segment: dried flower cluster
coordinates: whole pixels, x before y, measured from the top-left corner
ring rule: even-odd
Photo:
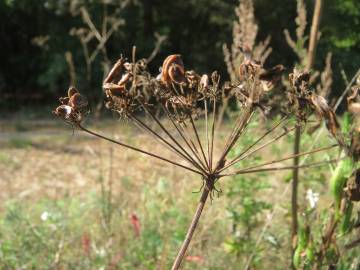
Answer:
[[[238,66],[244,61],[246,54],[243,54],[244,45],[262,65],[271,53],[272,49],[269,47],[270,37],[267,37],[263,42],[256,43],[256,38],[258,31],[258,26],[255,19],[253,0],[239,0],[239,5],[235,9],[237,20],[233,24],[233,40],[230,50],[225,43],[223,47],[224,56],[227,69],[232,81],[236,81],[239,75],[236,71]]]
[[[68,93],[67,97],[63,97],[59,99],[59,100],[62,105],[58,106],[53,113],[57,116],[61,118],[70,123],[77,124],[83,120],[85,115],[89,112],[88,107],[88,102],[87,98],[80,94],[76,88],[71,87],[68,89]]]
[[[244,55],[243,61],[237,69],[240,80],[236,83],[220,84],[220,77],[216,71],[209,75],[201,75],[192,70],[187,70],[179,54],[169,55],[164,61],[159,75],[153,76],[148,72],[145,60],[134,61],[130,62],[122,57],[116,62],[103,83],[103,87],[106,98],[106,107],[111,110],[117,112],[121,118],[126,118],[151,135],[160,143],[177,154],[180,159],[189,165],[184,164],[112,139],[85,128],[81,123],[88,111],[88,102],[74,87],[69,88],[67,97],[60,98],[61,105],[55,109],[54,114],[87,133],[164,161],[200,175],[203,180],[204,184],[198,209],[183,245],[174,263],[173,269],[178,269],[192,236],[208,196],[212,197],[213,192],[217,192],[215,184],[220,178],[231,175],[290,169],[294,166],[273,166],[277,163],[317,152],[329,150],[334,145],[297,154],[234,171],[227,171],[238,162],[256,153],[267,146],[275,142],[295,129],[286,127],[288,122],[292,115],[296,115],[298,125],[304,124],[313,111],[325,122],[330,132],[342,147],[346,147],[339,128],[334,112],[323,98],[309,88],[309,73],[296,70],[290,75],[291,89],[288,93],[289,107],[293,108],[281,120],[268,130],[251,145],[232,159],[227,156],[236,144],[257,110],[263,111],[265,107],[267,94],[280,79],[284,69],[283,65],[278,65],[268,70],[264,69],[260,63],[251,57],[251,50],[245,47],[242,51]],[[215,133],[217,111],[224,97],[235,97],[242,106],[217,160],[214,153],[214,141],[217,137]],[[143,121],[141,115],[145,111],[163,132],[160,133]],[[165,117],[172,123],[173,130],[162,124],[163,118],[154,113],[154,108],[162,108]],[[195,121],[199,116],[204,116],[205,130],[203,140]],[[265,138],[282,125],[285,129],[280,135],[275,135],[265,143],[260,144]],[[320,166],[330,161],[307,164],[298,167]],[[177,132],[176,137],[173,131]]]

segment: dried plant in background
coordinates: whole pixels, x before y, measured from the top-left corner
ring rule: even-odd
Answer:
[[[305,42],[309,38],[305,36],[305,31],[307,23],[307,15],[306,8],[305,4],[303,0],[297,0],[297,16],[295,20],[297,26],[296,31],[296,40],[293,39],[290,34],[287,28],[286,30],[285,28],[284,33],[285,37],[288,44],[293,50],[301,61],[301,65],[305,66],[305,64],[307,56],[307,50],[305,46]]]
[[[285,37],[288,44],[298,56],[301,67],[305,68],[306,72],[312,70],[316,52],[316,48],[318,40],[320,36],[319,27],[322,10],[322,0],[315,1],[314,11],[309,42],[307,49],[306,48],[306,42],[308,38],[304,35],[307,23],[307,13],[305,4],[303,0],[297,0],[297,17],[295,20],[297,26],[296,33],[296,42],[291,37],[289,31],[285,28],[284,33]],[[291,254],[294,258],[297,244],[298,232],[298,193],[299,171],[298,167],[299,163],[299,158],[295,157],[293,162],[294,162],[292,185],[292,196],[291,201],[292,211],[292,249]],[[301,134],[301,130],[300,125],[298,125],[295,132],[294,147],[294,155],[296,155],[300,152]],[[319,106],[323,101],[326,102],[325,98],[324,100],[317,100],[314,105],[318,107],[318,114],[319,112]],[[308,83],[314,80],[314,78],[319,75],[316,72],[312,78],[308,77],[307,80]],[[293,263],[290,267],[294,268]]]
[[[106,98],[106,107],[131,122],[154,138],[156,142],[178,155],[178,160],[170,160],[158,154],[115,140],[85,127],[82,122],[88,111],[86,99],[75,89],[71,87],[66,97],[60,99],[61,104],[53,113],[59,117],[70,123],[76,128],[94,136],[158,159],[186,170],[190,171],[199,176],[203,183],[200,200],[182,246],[174,262],[172,269],[179,269],[199,221],[208,197],[212,198],[218,192],[217,183],[222,178],[233,175],[282,170],[291,170],[295,166],[276,166],[276,164],[298,157],[328,150],[337,146],[337,144],[277,159],[235,170],[231,170],[235,164],[253,155],[287,135],[296,128],[289,126],[292,115],[299,119],[298,124],[305,122],[307,118],[313,112],[326,121],[331,134],[338,140],[338,135],[335,116],[327,104],[325,100],[308,88],[308,73],[297,71],[290,75],[293,88],[289,93],[289,107],[293,108],[253,143],[234,157],[229,160],[229,152],[236,146],[255,113],[262,111],[264,100],[269,91],[264,85],[263,81],[265,72],[261,66],[244,57],[243,63],[237,69],[245,71],[241,75],[243,80],[237,84],[222,84],[217,72],[201,75],[192,70],[186,70],[180,55],[170,55],[164,61],[161,72],[158,76],[152,76],[148,71],[144,60],[135,61],[135,48],[131,62],[122,57],[115,64],[104,81],[103,87]],[[214,141],[219,139],[216,129],[217,123],[217,114],[225,91],[237,99],[241,108],[232,124],[232,128],[219,153],[214,152]],[[300,168],[305,167],[320,166],[334,161],[328,160],[296,166]],[[144,113],[148,115],[157,128],[152,127],[141,117]],[[202,117],[206,129],[202,133],[196,120]],[[163,118],[155,114],[156,107],[162,107]],[[279,71],[269,76],[273,79],[278,77]],[[78,102],[73,102],[76,95]],[[276,133],[282,128],[283,132]],[[146,97],[150,92],[150,98]]]
[[[258,31],[258,26],[255,19],[253,0],[239,0],[239,4],[235,9],[237,20],[233,22],[233,40],[230,48],[225,43],[223,46],[224,59],[231,82],[236,82],[240,79],[239,76],[238,67],[244,62],[245,54],[243,53],[244,47],[251,52],[251,57],[259,61],[259,65],[263,65],[271,53],[272,49],[269,45],[271,39],[269,35],[264,41],[256,43],[256,38]],[[219,118],[218,122],[221,123],[228,105],[229,97],[225,92],[223,95],[223,105],[219,114]]]

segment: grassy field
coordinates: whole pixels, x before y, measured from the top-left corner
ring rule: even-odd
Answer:
[[[169,269],[181,243],[196,206],[202,181],[199,177],[154,159],[85,135],[64,124],[50,120],[16,123],[2,122],[0,141],[0,269]],[[182,269],[244,269],[248,262],[251,269],[288,269],[290,257],[290,196],[289,171],[223,178],[217,188],[223,190],[206,207]],[[100,124],[89,124],[93,128],[120,140],[164,155],[170,159],[177,160],[175,154],[167,152],[150,137],[133,127],[130,123],[106,120]],[[331,203],[327,182],[330,175],[329,166],[302,170],[302,181],[299,196],[300,208],[308,204],[305,198],[306,190],[311,189],[320,194],[319,209],[315,219],[327,211]],[[242,166],[283,156],[292,152],[292,136],[288,137],[258,153],[255,157],[240,164]],[[265,127],[257,120],[247,131],[237,148],[242,149],[262,134]],[[228,129],[225,124],[218,133],[215,148],[219,148]],[[326,154],[315,155],[308,160],[323,160],[338,153],[335,149]],[[316,145],[329,145],[331,138],[324,134]],[[312,145],[313,139],[304,135],[304,150]]]

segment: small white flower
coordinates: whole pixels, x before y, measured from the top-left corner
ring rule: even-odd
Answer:
[[[319,199],[319,193],[315,193],[311,190],[313,189],[308,189],[306,192],[306,198],[308,201],[311,209],[315,208],[317,203]]]
[[[45,221],[49,218],[50,214],[46,211],[44,211],[41,215],[41,217],[40,215],[41,220]]]

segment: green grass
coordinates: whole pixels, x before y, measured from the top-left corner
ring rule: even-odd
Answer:
[[[112,187],[109,183],[109,145],[74,136],[72,141],[56,139],[57,150],[63,145],[92,150],[74,154],[29,147],[44,139],[35,137],[30,140],[14,139],[9,141],[10,147],[0,152],[0,170],[7,177],[9,190],[4,188],[0,194],[2,198],[0,217],[0,269],[152,269],[156,270],[169,269],[183,240],[200,195],[195,193],[201,185],[201,179],[180,172],[176,169],[167,167],[121,148],[115,148]],[[207,204],[187,255],[191,256],[184,263],[182,269],[229,270],[243,269],[245,263],[252,257],[251,266],[255,269],[288,269],[290,258],[290,193],[285,192],[289,185],[289,171],[275,173],[263,173],[249,176],[245,175],[221,180],[218,187],[224,191]],[[316,245],[320,243],[323,226],[329,217],[332,199],[328,191],[328,181],[331,175],[329,166],[302,170],[299,194],[299,203],[301,211],[307,210],[306,190],[310,188],[321,195],[317,210],[310,213],[312,233]],[[241,168],[291,154],[292,138],[292,136],[239,164]],[[232,155],[249,145],[259,136],[261,126],[253,122]],[[351,270],[350,264],[356,264],[358,248],[345,254],[339,269]],[[307,162],[323,160],[337,156],[338,151],[334,149],[325,154],[320,153],[309,158]],[[127,142],[135,141],[136,130],[126,128],[124,133],[120,133]],[[313,143],[312,137],[304,132],[302,149],[308,149]],[[333,139],[325,135],[315,146],[319,147],[329,145]],[[356,236],[352,234],[337,242],[341,249]],[[152,148],[152,141],[138,135],[138,143]],[[140,224],[139,236],[134,226],[135,216]],[[113,127],[108,125],[104,131],[112,133]],[[51,146],[53,137],[45,143]],[[267,220],[271,212],[272,220]]]

